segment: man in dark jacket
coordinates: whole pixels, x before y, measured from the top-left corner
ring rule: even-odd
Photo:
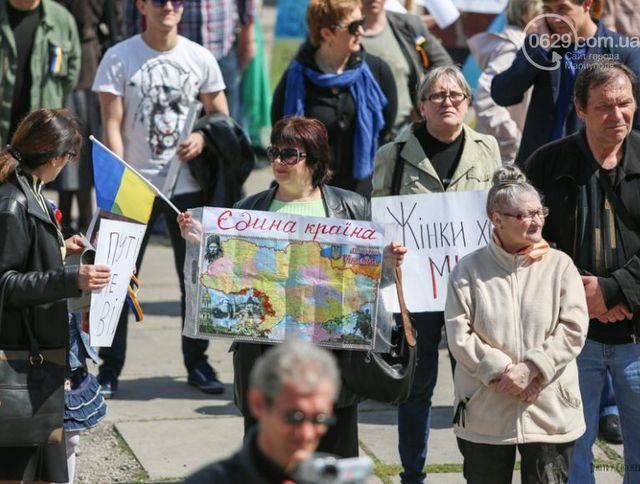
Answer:
[[[385,0],[363,0],[363,13],[365,17],[364,32],[361,42],[367,51],[379,57],[389,64],[394,75],[398,92],[398,108],[394,127],[398,130],[413,120],[417,120],[417,91],[424,74],[432,68],[454,64],[452,59],[437,38],[427,30],[421,19],[417,15],[389,12],[384,9]]]
[[[572,103],[574,81],[578,72],[590,64],[617,61],[629,67],[636,75],[640,74],[640,52],[629,39],[607,29],[589,16],[593,0],[544,0],[545,21],[550,33],[533,33],[527,36],[523,45],[510,68],[494,77],[491,88],[491,96],[498,105],[510,106],[521,102],[525,93],[533,86],[532,96],[523,130],[521,143],[516,162],[521,163],[542,145],[578,131],[581,125]],[[640,120],[635,119],[634,128],[640,128]]]
[[[550,210],[543,232],[545,239],[570,255],[581,272],[591,319],[586,344],[578,358],[580,388],[587,430],[575,443],[569,482],[576,484],[594,482],[591,448],[597,436],[599,404],[607,369],[611,375],[618,405],[624,442],[625,482],[640,482],[640,345],[635,344],[640,328],[640,226],[640,134],[631,130],[636,107],[636,77],[630,69],[619,63],[596,65],[579,73],[575,86],[575,109],[585,128],[577,133],[544,146],[535,152],[524,166],[531,181],[542,193]]]
[[[251,411],[260,425],[248,435],[242,449],[228,459],[209,465],[186,479],[186,484],[211,483],[225,484],[248,483],[255,484],[293,482],[292,473],[297,464],[312,457],[320,440],[334,420],[333,403],[338,394],[340,382],[338,369],[334,358],[330,353],[302,341],[285,343],[268,352],[258,360],[251,373],[248,400]]]

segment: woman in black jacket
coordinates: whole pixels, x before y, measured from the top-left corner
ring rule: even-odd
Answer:
[[[80,291],[100,289],[108,283],[110,276],[109,267],[89,265],[65,267],[63,261],[66,253],[82,251],[82,244],[79,235],[63,240],[52,204],[43,197],[42,188],[44,184],[53,181],[67,163],[76,160],[82,143],[78,124],[66,110],[41,109],[32,112],[19,124],[11,141],[0,154],[0,276],[6,286],[3,312],[0,316],[2,323],[0,331],[0,350],[23,350],[28,348],[28,339],[23,322],[24,317],[42,349],[68,348],[69,338],[67,305],[65,299],[80,295]],[[62,443],[37,445],[30,447],[0,447],[0,480],[68,482],[65,444],[62,438]]]
[[[326,129],[320,121],[302,117],[290,117],[276,123],[271,134],[271,145],[267,150],[267,155],[272,164],[276,185],[269,189],[241,200],[233,207],[239,209],[272,211],[300,215],[360,220],[370,220],[370,205],[366,199],[356,193],[325,185],[331,174],[329,167],[330,156]],[[357,407],[359,397],[349,390],[343,381],[342,389],[335,405],[336,423],[328,429],[321,441],[318,450],[343,457],[358,456]],[[249,411],[246,398],[249,386],[249,375],[256,360],[273,345],[247,343],[234,343],[234,387],[235,401],[245,418],[245,433],[256,423]],[[178,220],[184,237],[190,232],[191,216],[186,213],[179,216]],[[392,250],[399,264],[406,249],[398,244],[392,244]],[[340,368],[343,372],[349,369]]]
[[[379,143],[384,142],[394,125],[397,109],[397,91],[392,71],[382,59],[366,53],[360,44],[364,20],[360,0],[310,0],[307,12],[307,23],[309,31],[309,40],[304,44],[276,87],[272,104],[272,122],[291,115],[303,115],[321,120],[327,128],[334,161],[331,185],[345,189],[355,191],[369,198],[371,194],[371,181],[374,157]]]

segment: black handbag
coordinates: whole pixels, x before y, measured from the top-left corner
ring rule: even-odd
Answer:
[[[392,351],[388,353],[380,353],[373,351],[337,351],[342,378],[348,388],[359,396],[383,402],[398,404],[408,399],[411,391],[417,360],[417,345],[413,325],[403,297],[402,278],[401,269],[396,267],[396,287],[401,311],[402,325],[397,327],[392,336]]]
[[[64,392],[64,384],[66,360],[66,348],[41,350],[28,321],[21,316],[29,342],[29,350],[0,350],[0,447],[19,447],[61,443],[63,438]],[[0,279],[0,335],[1,333],[4,299],[9,280],[9,275],[16,271],[7,271]]]

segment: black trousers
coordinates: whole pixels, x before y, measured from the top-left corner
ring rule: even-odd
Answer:
[[[185,306],[184,265],[186,250],[185,240],[181,237],[176,213],[160,199],[156,198],[148,225],[141,246],[136,265],[140,282],[144,287],[144,278],[139,276],[144,254],[151,232],[154,223],[160,215],[164,213],[172,245],[176,272],[179,279],[181,294],[181,306],[182,326],[184,326]],[[100,368],[100,372],[111,373],[117,377],[121,373],[125,360],[127,344],[127,335],[129,308],[125,302],[122,310],[111,347],[100,348],[99,355],[103,362]],[[183,359],[186,369],[190,370],[199,364],[207,361],[206,351],[208,347],[208,340],[195,339],[182,336],[182,345]],[[172,201],[180,211],[203,206],[205,203],[203,191],[174,196]]]
[[[357,404],[351,406],[333,409],[336,417],[336,423],[330,427],[327,432],[320,441],[317,451],[329,454],[343,458],[358,457],[359,453],[358,432],[358,428],[357,423],[358,419]],[[244,417],[245,439],[248,434],[248,431],[258,423],[253,417]]]
[[[559,444],[535,443],[512,445],[496,445],[475,443],[457,438],[458,446],[464,458],[463,473],[468,484],[510,484],[512,480],[517,448],[521,455],[521,478],[522,484],[557,484],[566,483],[568,479],[568,471],[575,442],[571,442]]]

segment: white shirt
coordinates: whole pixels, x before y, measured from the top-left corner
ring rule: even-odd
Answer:
[[[157,187],[161,189],[167,174],[169,163],[176,153],[181,132],[190,106],[201,93],[210,93],[225,90],[225,85],[217,61],[209,50],[181,36],[174,48],[168,51],[156,51],[147,44],[139,34],[115,45],[106,52],[99,66],[92,88],[96,92],[105,92],[123,97],[124,118],[121,130],[124,144],[124,159]],[[202,186],[191,176],[187,166],[182,165],[175,190],[174,195],[202,190]]]

